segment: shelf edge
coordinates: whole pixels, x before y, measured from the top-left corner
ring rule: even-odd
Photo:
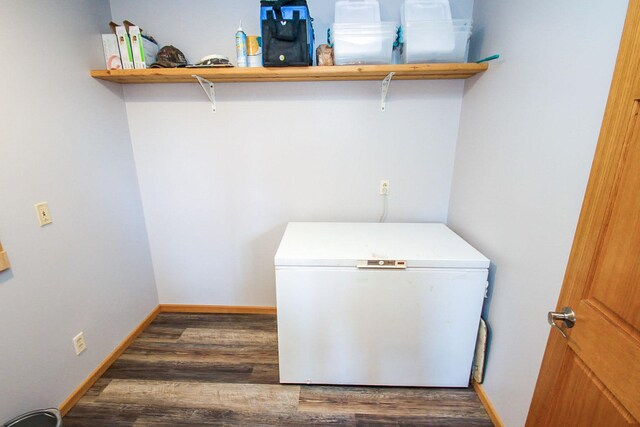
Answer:
[[[189,69],[182,68],[176,69],[113,70],[92,70],[90,75],[94,78],[124,84],[155,83],[185,83],[198,81],[192,76],[196,74],[215,83],[311,81],[381,80],[391,72],[395,72],[394,79],[401,80],[460,79],[465,79],[488,70],[488,64],[462,63],[451,64],[411,64],[360,66],[303,67],[263,68]]]

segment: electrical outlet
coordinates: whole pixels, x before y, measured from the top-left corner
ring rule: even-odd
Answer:
[[[389,193],[389,186],[390,184],[388,180],[381,180],[380,183],[379,195],[388,195]]]
[[[76,354],[79,355],[84,351],[87,349],[86,344],[84,338],[83,332],[81,332],[73,338],[73,342]]]
[[[40,227],[52,223],[52,221],[47,202],[42,202],[34,205],[37,215]]]

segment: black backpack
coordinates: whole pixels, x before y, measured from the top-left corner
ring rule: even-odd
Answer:
[[[263,66],[310,66],[313,62],[313,34],[312,21],[306,0],[261,0],[261,21]]]

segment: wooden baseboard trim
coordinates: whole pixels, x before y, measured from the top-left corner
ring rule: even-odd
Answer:
[[[472,382],[473,387],[480,400],[484,407],[492,422],[496,427],[504,427],[504,425],[498,414],[492,404],[481,385],[475,382]]]
[[[264,306],[228,306],[206,305],[193,305],[171,304],[159,304],[160,312],[175,313],[221,313],[244,314],[276,314],[276,307]]]
[[[121,344],[118,345],[82,383],[59,407],[59,409],[63,416],[67,414],[84,395],[93,385],[115,361],[131,344],[138,336],[156,317],[160,312],[160,306],[157,306],[124,340]]]
[[[160,304],[122,341],[82,383],[58,408],[64,417],[115,361],[131,344],[140,334],[157,316],[160,312],[185,313],[224,313],[247,314],[276,314],[276,307],[262,306],[223,306],[201,305]]]

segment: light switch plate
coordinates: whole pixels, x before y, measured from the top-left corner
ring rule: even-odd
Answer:
[[[73,338],[74,350],[75,348],[76,355],[79,355],[86,350],[86,341],[85,343],[83,332],[81,332]]]
[[[35,207],[40,227],[52,223],[52,219],[49,210],[47,202],[42,202],[34,205]]]

